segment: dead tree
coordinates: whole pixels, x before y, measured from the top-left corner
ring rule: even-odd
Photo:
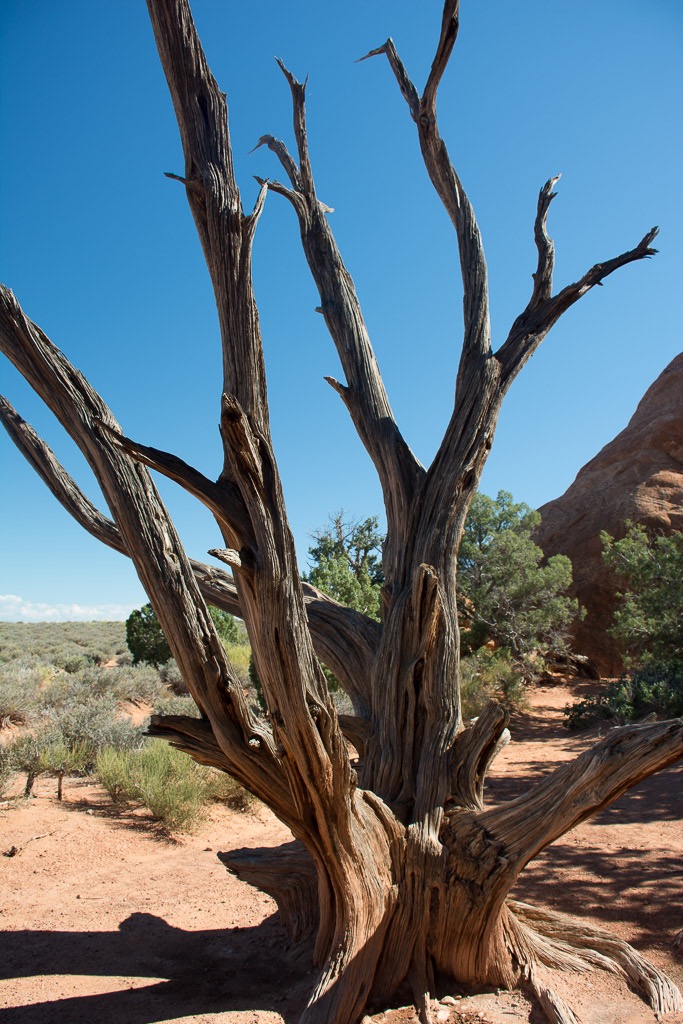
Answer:
[[[91,505],[33,430],[3,401],[2,418],[15,441],[63,505],[95,536],[132,559],[202,717],[156,717],[151,730],[198,760],[230,773],[270,807],[296,837],[287,848],[233,858],[234,871],[275,896],[293,940],[311,944],[318,977],[301,1021],[305,1024],[348,1024],[409,981],[423,1021],[427,1021],[435,971],[467,984],[531,985],[555,1022],[575,1019],[546,986],[544,968],[607,969],[630,981],[660,1013],[682,1005],[677,988],[630,947],[610,935],[507,898],[523,867],[559,836],[683,754],[683,721],[623,727],[513,801],[485,809],[482,794],[487,767],[506,740],[506,712],[493,702],[473,724],[462,721],[459,698],[459,637],[456,604],[456,557],[466,514],[491,445],[501,403],[513,380],[564,311],[620,267],[653,255],[654,228],[631,250],[593,266],[577,281],[553,293],[554,248],[545,227],[556,177],[540,190],[534,229],[538,260],[529,302],[495,350],[489,324],[487,269],[475,215],[437,129],[436,95],[457,36],[459,1],[446,0],[435,56],[422,96],[412,83],[391,39],[367,56],[385,55],[415,124],[427,172],[456,231],[464,293],[464,334],[451,419],[433,463],[425,468],[414,456],[395,422],[354,288],[316,194],[306,135],[305,87],[281,64],[292,94],[296,156],[270,134],[259,140],[277,156],[286,181],[264,180],[254,210],[245,214],[234,176],[225,98],[208,68],[186,0],[147,0],[156,40],[173,101],[185,157],[183,181],[213,284],[223,342],[222,471],[214,481],[173,455],[126,438],[104,401],[3,288],[0,315],[2,348],[82,450],[101,486],[112,519]],[[295,211],[306,257],[320,294],[320,309],[339,354],[346,381],[328,380],[344,402],[382,483],[388,530],[382,561],[386,578],[381,625],[337,604],[300,580],[271,438],[262,346],[251,278],[251,246],[268,190],[284,195]],[[225,546],[212,552],[231,572],[188,560],[147,468],[169,477],[205,504],[215,517]],[[246,624],[268,707],[267,722],[254,716],[212,624],[206,601],[240,615]],[[353,701],[354,716],[337,716],[319,662],[330,667]]]

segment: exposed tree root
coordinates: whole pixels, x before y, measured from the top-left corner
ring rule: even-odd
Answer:
[[[538,975],[537,971],[532,971],[529,976],[528,983],[542,1010],[550,1024],[581,1024],[580,1020],[573,1011]]]
[[[271,896],[277,903],[282,922],[292,942],[300,945],[310,953],[319,927],[318,882],[313,861],[303,845],[297,840],[275,848],[241,849],[217,854],[225,866],[239,878]]]
[[[533,987],[536,964],[542,964],[551,968],[581,972],[599,968],[621,977],[643,996],[655,1012],[663,1014],[683,1009],[683,997],[675,984],[627,943],[608,932],[576,921],[564,915],[508,899],[506,925],[513,954],[526,969]]]

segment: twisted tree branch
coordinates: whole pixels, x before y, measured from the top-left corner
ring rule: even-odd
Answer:
[[[650,245],[660,230],[653,226],[634,248],[603,262],[595,264],[576,282],[567,286],[553,297],[551,293],[554,247],[546,233],[546,219],[549,205],[554,196],[552,189],[558,178],[549,180],[540,193],[535,228],[536,243],[539,250],[539,264],[534,279],[534,288],[530,302],[513,324],[506,340],[496,353],[496,358],[502,367],[501,386],[505,393],[519,372],[544,339],[552,327],[567,310],[592,288],[601,284],[604,279],[622,267],[630,263],[651,257],[658,251]]]
[[[0,285],[0,346],[76,442],[91,466],[111,510],[122,542],[133,562],[155,610],[181,672],[199,708],[211,724],[212,730],[236,777],[251,778],[250,788],[264,799],[272,800],[290,822],[298,819],[269,731],[253,716],[227,658],[178,537],[146,469],[133,463],[111,443],[111,432],[122,433],[110,410],[85,379],[25,314],[10,291]],[[14,436],[25,439],[35,458],[38,449],[33,438],[15,422]],[[71,501],[78,497],[63,479],[58,484]],[[104,525],[95,521],[86,505],[81,511],[98,530]],[[262,737],[259,749],[247,744],[254,733]],[[47,459],[42,467],[55,481],[54,466]],[[117,539],[105,525],[105,534],[118,546]]]
[[[216,484],[183,460],[172,454],[134,441],[103,423],[100,427],[107,432],[113,445],[132,458],[172,480],[201,502],[212,512],[220,526],[231,536],[236,547],[242,547],[254,543],[249,515],[238,489],[227,480],[221,479]]]
[[[369,696],[367,690],[368,667],[375,658],[381,632],[379,624],[361,613],[342,605],[308,583],[302,583],[308,621],[317,655],[332,671],[350,697],[358,715],[366,719],[369,715]],[[105,545],[130,558],[129,552],[115,523],[100,512],[84,494],[56,458],[50,448],[22,418],[5,398],[0,397],[0,419],[14,442],[62,506],[90,534]],[[207,602],[231,614],[243,617],[236,586],[232,574],[190,558],[190,565],[202,595]]]
[[[280,66],[289,84],[292,97],[294,125],[299,161],[297,165],[282,142],[270,135],[262,136],[258,145],[266,145],[277,155],[292,185],[291,190],[277,182],[267,182],[270,188],[289,199],[297,214],[304,251],[320,296],[320,308],[337,350],[347,381],[343,397],[360,438],[377,469],[383,491],[388,527],[383,559],[386,578],[390,580],[397,564],[400,549],[405,544],[408,512],[422,468],[401,435],[394,418],[368,334],[353,281],[345,267],[325,215],[329,209],[317,199],[308,148],[305,111],[305,84],[299,83],[280,60]]]
[[[632,725],[614,729],[602,740],[571,762],[564,764],[522,796],[481,813],[479,823],[501,842],[517,873],[545,847],[586,819],[610,804],[629,788],[656,772],[674,763],[683,756],[683,718],[666,722]]]

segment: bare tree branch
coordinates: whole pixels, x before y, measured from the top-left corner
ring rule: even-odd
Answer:
[[[289,152],[284,142],[269,134],[260,137],[257,143],[250,152],[254,152],[262,146],[267,146],[278,158],[289,179],[292,186],[297,192],[302,193],[304,188],[299,169],[295,161]]]
[[[0,419],[11,438],[54,496],[84,529],[107,546],[123,554],[128,554],[125,544],[115,524],[101,513],[80,490],[56,458],[51,450],[28,423],[19,415],[6,398],[0,396]]]
[[[323,315],[338,352],[348,384],[342,394],[357,431],[377,470],[383,492],[388,524],[387,539],[383,557],[386,578],[390,580],[406,537],[407,513],[423,470],[401,435],[395,421],[371,344],[353,282],[345,267],[324,213],[328,210],[317,198],[308,149],[305,110],[305,85],[298,82],[280,60],[279,63],[292,91],[294,129],[299,159],[298,167],[283,143],[269,135],[261,137],[259,144],[266,145],[275,152],[288,175],[294,191],[274,182],[269,182],[269,188],[289,198],[297,214],[304,251],[321,299],[319,310]]]
[[[253,543],[250,519],[238,489],[227,480],[211,481],[197,470],[175,455],[134,441],[102,423],[102,429],[108,433],[113,444],[126,454],[177,483],[200,501],[212,512],[222,528],[235,538],[233,542],[241,547]]]
[[[357,712],[365,718],[369,716],[369,696],[367,690],[369,667],[375,657],[381,630],[376,622],[363,614],[338,603],[310,584],[304,582],[303,587],[309,626],[318,657],[329,667],[351,699]],[[129,557],[129,552],[119,531],[113,521],[102,514],[83,493],[56,458],[49,447],[19,415],[5,398],[0,397],[0,417],[10,436],[55,497],[71,516],[95,538],[111,548]],[[243,617],[235,581],[231,575],[216,567],[191,559],[190,565],[202,595],[207,602],[231,614]]]
[[[437,92],[457,37],[459,0],[445,0],[440,35],[427,84],[421,98],[411,80],[392,40],[369,53],[368,57],[382,54],[386,56],[417,128],[421,151],[428,175],[456,231],[463,288],[464,335],[456,383],[453,414],[439,449],[422,486],[418,503],[420,523],[418,534],[440,538],[439,552],[422,548],[414,559],[434,565],[449,593],[455,586],[454,563],[458,540],[469,500],[474,492],[491,444],[501,398],[499,390],[500,368],[492,357],[488,289],[488,274],[483,246],[474,211],[452,163],[446,146],[439,133],[436,108]],[[452,514],[456,506],[462,510],[462,514]],[[453,615],[455,598],[452,593]]]
[[[232,168],[225,102],[208,69],[186,0],[148,0],[156,40],[175,106],[185,153],[187,179],[202,183],[202,196],[187,188],[187,196],[197,224],[217,300],[224,355],[224,385],[221,410],[221,429],[225,458],[223,477],[236,485],[249,512],[255,542],[250,550],[241,550],[236,583],[283,770],[302,825],[296,834],[305,842],[317,868],[322,903],[316,955],[322,971],[302,1021],[351,1018],[364,1006],[367,973],[377,962],[384,910],[375,900],[369,908],[366,893],[383,889],[387,859],[380,865],[367,858],[368,837],[381,846],[385,830],[375,815],[366,816],[344,736],[311,640],[291,532],[287,522],[283,492],[271,442],[262,348],[251,279],[252,226],[244,224]],[[300,160],[303,185],[309,184],[306,160]],[[323,221],[323,211],[316,201],[312,220]]]
[[[651,257],[658,251],[650,246],[660,230],[654,226],[634,248],[604,262],[595,264],[576,282],[567,286],[552,298],[551,291],[554,250],[545,228],[548,207],[554,195],[552,188],[557,179],[551,179],[541,191],[535,226],[536,243],[539,250],[539,266],[534,278],[534,287],[532,297],[526,308],[514,322],[506,340],[495,355],[502,368],[501,388],[506,391],[520,370],[541,343],[552,327],[567,310],[591,289],[617,270],[633,262]]]
[[[486,773],[491,763],[510,740],[510,734],[508,729],[509,715],[502,706],[495,701],[491,701],[472,724],[466,730],[459,734],[451,751],[451,788],[450,799],[455,806],[482,810],[484,805],[483,796]]]
[[[683,756],[683,718],[666,722],[632,725],[614,729],[601,741],[572,761],[563,765],[525,794],[480,814],[479,823],[502,843],[517,873],[542,849],[586,819],[610,804],[629,788],[655,772],[674,763]]]
[[[233,774],[241,780],[250,777],[250,789],[265,799],[273,799],[286,819],[294,823],[298,816],[269,732],[251,713],[200,593],[177,534],[146,470],[132,462],[110,443],[111,430],[120,433],[120,428],[104,402],[39,328],[28,319],[9,290],[0,285],[0,347],[67,430],[88,460],[111,510],[122,541],[133,562],[155,610],[181,672],[200,710],[209,720],[217,741],[233,767]],[[255,737],[259,737],[259,747],[248,744]],[[29,437],[29,447],[37,448]],[[100,429],[106,423],[110,431]]]
[[[263,427],[267,422],[265,371],[256,310],[249,272],[253,227],[243,215],[240,194],[235,179],[229,132],[226,100],[210,71],[196,32],[188,3],[147,3],[157,45],[173,102],[185,157],[184,183],[214,289],[223,346],[224,390],[236,395],[249,415],[258,419]],[[238,280],[242,285],[238,294],[233,283]]]
[[[552,293],[552,282],[554,267],[554,245],[547,233],[546,223],[551,202],[558,195],[553,190],[559,180],[560,174],[546,182],[539,194],[534,230],[535,243],[538,251],[538,264],[536,273],[533,275],[534,283],[533,293],[529,305],[532,309],[549,299]]]
[[[458,241],[463,288],[464,338],[458,379],[467,374],[470,363],[476,364],[489,356],[491,351],[487,270],[483,247],[474,211],[450,159],[447,148],[439,134],[436,109],[437,91],[457,37],[459,0],[445,0],[440,37],[427,84],[421,98],[411,80],[391,39],[362,59],[381,54],[386,55],[417,128],[422,155],[431,181],[455,228]]]

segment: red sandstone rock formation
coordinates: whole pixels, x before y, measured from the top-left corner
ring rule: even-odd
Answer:
[[[573,563],[574,583],[573,592],[587,611],[585,620],[575,626],[573,647],[577,653],[588,655],[595,663],[603,676],[617,675],[623,665],[616,647],[607,633],[615,606],[617,585],[612,574],[602,565],[600,531],[604,530],[617,537],[623,537],[625,520],[631,520],[663,532],[683,531],[683,356],[682,352],[670,363],[645,394],[627,427],[582,468],[565,494],[541,507],[542,522],[534,537],[547,556],[559,553],[567,555]]]

